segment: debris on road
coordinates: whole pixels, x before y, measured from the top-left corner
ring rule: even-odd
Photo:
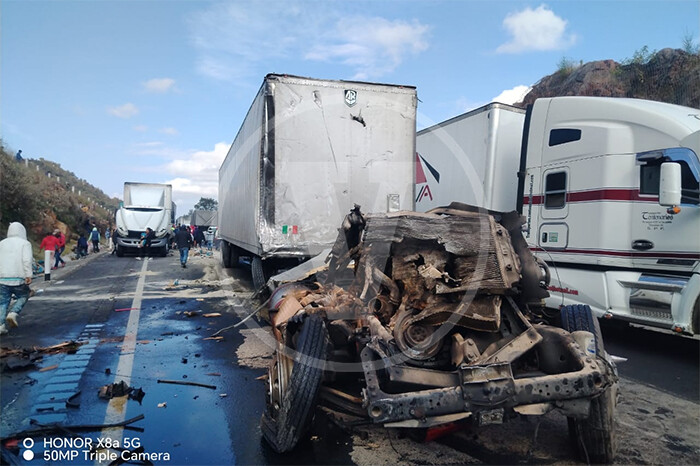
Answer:
[[[39,371],[40,372],[45,372],[53,370],[57,368],[58,368],[58,364],[55,364],[53,365],[41,368]]]
[[[223,314],[216,312],[212,313],[208,313],[203,315],[203,317],[211,318],[212,317],[219,317]]]
[[[115,397],[126,396],[140,403],[145,395],[145,392],[140,388],[136,389],[130,386],[124,381],[120,381],[119,383],[108,384],[101,387],[98,392],[98,397],[105,399],[110,399]]]
[[[198,310],[196,311],[184,311],[183,314],[190,318],[193,317],[200,315],[200,311]]]
[[[136,431],[143,432],[142,428],[130,426],[132,424],[145,418],[143,414],[137,416],[124,421],[115,423],[78,425],[64,426],[58,423],[48,424],[44,425],[34,419],[30,419],[30,424],[39,427],[26,430],[11,434],[1,440],[4,442],[11,439],[21,439],[46,436],[56,433],[61,434],[78,432],[83,431],[97,431],[109,428],[127,427],[131,430]]]
[[[159,379],[158,378],[157,383],[184,385],[196,386],[206,388],[212,389],[216,389],[217,387],[213,385],[211,385],[195,382],[185,381],[171,380],[163,379]]]
[[[158,403],[157,406],[159,408],[166,408],[167,406],[167,402],[161,402],[163,403]]]
[[[69,397],[65,402],[65,406],[68,408],[78,409],[80,406],[80,404],[74,401],[80,396],[81,392],[82,391],[77,391],[77,392]]]
[[[121,312],[134,310],[138,310],[140,308],[121,308],[119,309],[114,309],[115,312]]]
[[[23,348],[12,349],[4,347],[0,348],[0,359],[12,356],[29,357],[34,354],[44,355],[48,355],[62,353],[67,353],[71,354],[76,352],[80,346],[86,344],[88,341],[75,341],[71,340],[47,347],[32,347],[31,349]]]
[[[35,367],[36,359],[40,360],[41,359],[40,355],[37,359],[25,358],[18,356],[12,356],[2,361],[2,364],[0,364],[0,369],[3,371],[9,371],[7,372],[16,371],[28,370]]]
[[[203,338],[205,340],[213,340],[220,341],[224,339],[224,337],[222,336],[212,336]]]

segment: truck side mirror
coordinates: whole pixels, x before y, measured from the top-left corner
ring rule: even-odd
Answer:
[[[680,205],[681,201],[681,167],[679,163],[673,162],[665,162],[661,164],[659,190],[659,204],[662,206],[671,207]]]

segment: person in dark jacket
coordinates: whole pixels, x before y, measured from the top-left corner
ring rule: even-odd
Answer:
[[[186,264],[188,259],[189,248],[193,245],[193,239],[192,235],[188,232],[187,228],[183,224],[178,230],[175,235],[175,238],[180,255],[180,260],[182,268],[186,268]]]
[[[78,258],[80,258],[84,257],[88,255],[88,244],[87,239],[84,234],[81,233],[79,238],[77,242],[77,250]]]
[[[143,238],[143,247],[141,247],[141,258],[146,254],[150,257],[151,249],[151,245],[152,241],[156,238],[155,232],[149,226],[146,229],[145,235]]]
[[[195,229],[194,236],[194,241],[195,247],[199,247],[201,251],[201,249],[204,241],[205,241],[205,237],[201,227],[197,226]]]

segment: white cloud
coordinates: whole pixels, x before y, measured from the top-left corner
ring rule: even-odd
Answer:
[[[525,96],[529,93],[532,87],[523,85],[519,85],[511,89],[505,90],[500,94],[491,100],[493,102],[498,102],[511,105],[515,103],[521,102]]]
[[[230,143],[220,142],[210,151],[194,151],[168,163],[163,167],[163,171],[173,176],[170,180],[165,182],[173,185],[174,197],[179,200],[178,205],[178,215],[184,215],[202,197],[218,198],[218,175],[219,169],[228,151]]]
[[[532,51],[558,50],[567,48],[575,43],[577,39],[575,35],[567,32],[567,21],[558,16],[550,9],[543,4],[533,10],[529,7],[521,11],[509,14],[503,21],[503,26],[511,36],[510,40],[497,48],[497,53],[518,53]]]
[[[139,110],[134,104],[130,103],[125,104],[120,106],[114,107],[108,107],[108,113],[119,118],[127,119],[132,117],[138,114]]]
[[[427,37],[429,27],[415,20],[411,22],[374,17],[346,16],[342,11],[342,4],[333,2],[329,5],[317,1],[312,11],[295,1],[287,1],[271,15],[269,2],[232,3],[218,4],[191,17],[188,23],[191,41],[198,53],[196,66],[199,73],[215,79],[233,81],[246,77],[259,76],[272,71],[285,71],[273,69],[277,63],[293,60],[306,60],[341,63],[351,68],[356,78],[377,77],[394,70],[408,57],[428,48]]]
[[[134,131],[141,132],[145,132],[148,130],[148,126],[144,125],[137,125],[132,128]]]
[[[179,134],[177,130],[177,129],[170,127],[166,127],[159,129],[159,132],[163,134],[172,135],[177,135]]]
[[[342,18],[330,31],[321,37],[329,43],[316,45],[305,55],[305,59],[328,62],[339,62],[354,68],[356,72],[355,79],[366,79],[372,77],[378,77],[394,70],[409,56],[420,53],[428,48],[427,36],[429,31],[429,27],[415,20],[411,22],[397,20],[391,21],[378,17],[368,18],[360,17]],[[357,25],[362,25],[362,34],[357,34]]]
[[[175,90],[175,80],[170,78],[155,78],[147,81],[143,83],[143,87],[147,92],[156,93],[165,93]]]

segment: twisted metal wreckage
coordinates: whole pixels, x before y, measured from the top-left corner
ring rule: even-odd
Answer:
[[[605,351],[598,324],[587,306],[566,306],[558,314],[542,306],[550,276],[546,265],[531,254],[521,232],[523,221],[517,213],[488,212],[456,203],[427,213],[405,212],[363,215],[357,205],[345,219],[325,265],[278,287],[271,297],[271,322],[278,344],[269,373],[268,406],[261,423],[267,442],[279,453],[293,449],[308,428],[319,396],[325,404],[387,427],[429,427],[470,418],[476,425],[499,424],[517,415],[541,415],[556,409],[566,416],[582,460],[609,463],[614,458],[615,440],[613,421],[617,389],[617,371]],[[357,387],[358,373],[364,376],[364,386]]]

